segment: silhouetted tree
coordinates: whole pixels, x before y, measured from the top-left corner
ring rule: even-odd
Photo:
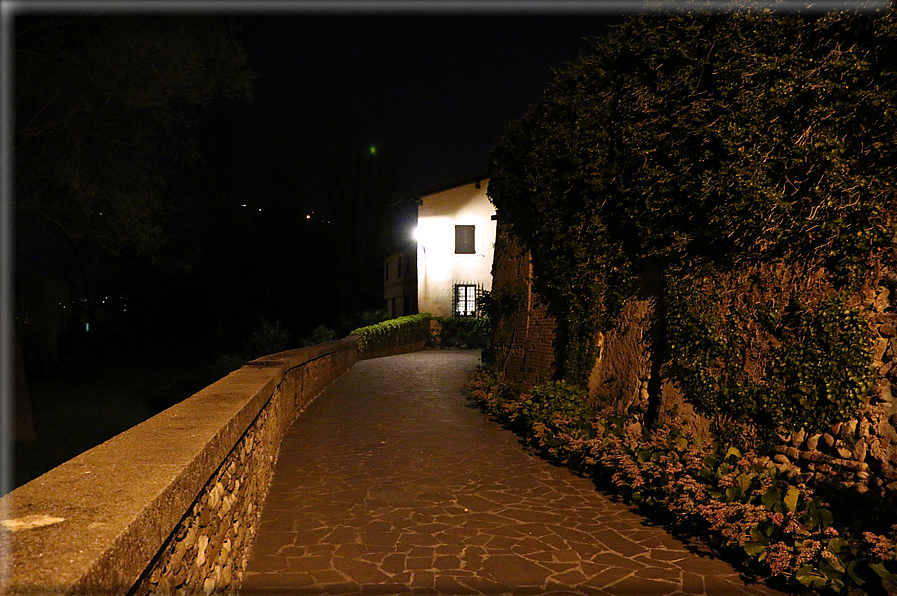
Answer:
[[[18,248],[24,251],[37,233],[56,232],[79,256],[83,249],[100,249],[108,253],[154,255],[165,242],[164,222],[170,207],[166,202],[165,181],[175,164],[187,162],[197,154],[190,134],[209,105],[223,99],[250,98],[253,74],[230,26],[217,18],[122,16],[24,16],[15,19],[15,207]],[[19,267],[30,267],[34,264],[24,259]],[[85,291],[90,300],[89,287],[85,280]]]

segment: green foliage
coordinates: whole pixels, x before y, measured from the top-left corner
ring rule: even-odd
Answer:
[[[548,424],[557,417],[578,422],[591,421],[594,416],[594,410],[587,400],[586,394],[579,388],[563,381],[558,381],[532,387],[530,394],[521,404],[518,414],[525,423],[530,426],[537,424]]]
[[[514,312],[523,307],[526,302],[526,290],[518,286],[509,284],[485,293],[480,298],[480,308],[488,314],[490,318],[499,318]]]
[[[319,325],[304,337],[300,338],[296,347],[301,348],[312,346],[322,343],[336,340],[339,337],[337,332],[324,325]]]
[[[52,223],[71,239],[90,242],[116,254],[126,247],[151,253],[165,241],[162,225],[168,209],[163,196],[166,176],[196,153],[191,131],[215,102],[249,98],[254,77],[245,54],[226,22],[209,17],[79,16],[23,15],[16,20],[15,84],[16,216],[32,214]]]
[[[341,337],[351,334],[353,329],[370,326],[389,320],[392,316],[384,309],[376,309],[374,310],[364,310],[356,312],[350,315],[344,315],[331,324],[334,329],[336,334]]]
[[[269,322],[265,317],[261,317],[258,325],[248,340],[246,345],[247,361],[267,355],[286,350],[292,336],[281,321]]]
[[[513,416],[515,424],[533,430],[533,442],[551,457],[565,464],[571,464],[578,456],[568,443],[571,438],[576,441],[594,438],[595,430],[592,424],[595,414],[585,392],[574,385],[561,381],[534,386],[529,394],[520,395],[522,400]]]
[[[695,269],[708,279],[772,262],[824,271],[837,289],[854,288],[877,256],[893,249],[897,151],[897,76],[890,56],[897,54],[897,11],[892,8],[873,13],[782,14],[746,11],[715,15],[692,13],[636,16],[594,43],[594,50],[560,71],[540,102],[511,126],[491,155],[489,197],[532,256],[534,285],[559,321],[559,377],[584,387],[595,359],[595,333],[613,327],[623,302],[641,289],[646,272],[659,272],[667,288],[687,283]],[[798,308],[791,316],[757,308],[734,314],[755,322],[771,316],[769,335],[781,343],[757,375],[743,369],[754,358],[754,339],[707,296],[682,291],[670,297],[661,292],[653,297],[671,301],[670,346],[682,351],[669,370],[693,403],[720,418],[751,420],[771,428],[812,420],[816,426],[848,416],[865,393],[869,376],[864,362],[869,339],[858,317],[833,302]],[[849,372],[841,380],[825,370]]]
[[[220,378],[233,371],[238,369],[248,362],[257,358],[290,349],[290,343],[296,348],[303,348],[338,339],[336,333],[323,325],[316,326],[309,335],[294,342],[290,341],[292,337],[289,331],[281,321],[269,322],[265,317],[261,317],[258,325],[249,338],[245,343],[245,348],[241,354],[225,354],[217,357],[208,368],[210,376],[214,379]]]
[[[847,308],[843,296],[830,296],[812,305],[800,303],[794,295],[783,309],[754,304],[724,312],[719,306],[723,299],[718,290],[709,290],[691,280],[670,280],[667,289],[667,337],[671,358],[665,370],[700,413],[716,421],[719,431],[725,431],[724,419],[750,423],[764,430],[771,440],[776,429],[826,430],[834,423],[854,417],[877,375],[871,364],[871,342],[868,324],[856,309]],[[751,341],[765,341],[763,352],[749,355]]]
[[[484,348],[488,344],[490,329],[490,319],[485,317],[434,317],[439,324],[439,331],[437,337],[431,337],[431,342],[435,345],[445,348],[453,347],[462,348]]]
[[[368,326],[355,329],[350,334],[359,336],[358,345],[359,352],[362,356],[404,344],[418,342],[426,342],[430,335],[430,321],[432,317],[429,313],[415,314],[385,321]]]
[[[691,437],[675,429],[659,428],[649,432],[633,432],[632,420],[620,415],[593,416],[581,391],[562,383],[543,386],[528,396],[498,374],[479,369],[469,380],[470,397],[538,446],[553,460],[569,465],[603,483],[609,478],[614,489],[623,497],[683,533],[702,537],[750,564],[762,575],[784,578],[794,590],[825,589],[844,594],[876,594],[893,588],[897,574],[897,526],[887,536],[866,532],[856,536],[838,523],[829,507],[805,485],[791,485],[768,459],[719,441],[696,445]]]
[[[846,308],[842,299],[832,298],[822,303],[818,308],[798,311],[791,322],[793,338],[772,352],[768,386],[761,396],[763,409],[775,424],[788,428],[828,429],[833,423],[853,418],[878,375],[871,363],[871,343],[867,322],[856,309]]]
[[[309,337],[310,345],[314,345],[331,341],[337,339],[336,333],[332,330],[323,325],[319,325],[313,329]]]

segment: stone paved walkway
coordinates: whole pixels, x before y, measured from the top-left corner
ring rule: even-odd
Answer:
[[[468,404],[460,389],[480,356],[477,351],[427,351],[359,362],[320,396],[287,432],[243,581],[242,596],[368,593],[432,595],[487,594],[731,595],[779,593],[760,584],[745,584],[731,566],[704,554],[695,554],[660,528],[652,527],[623,504],[613,502],[595,490],[594,484],[527,452],[514,435]]]

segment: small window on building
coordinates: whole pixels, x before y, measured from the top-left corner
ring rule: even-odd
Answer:
[[[455,316],[476,316],[476,300],[477,286],[473,284],[459,284],[454,286],[454,312]]]
[[[398,259],[397,270],[397,277],[400,278],[402,277],[402,265],[403,257],[400,256]]]
[[[455,254],[475,254],[475,225],[455,225]]]

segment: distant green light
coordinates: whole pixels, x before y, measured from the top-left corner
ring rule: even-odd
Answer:
[[[375,145],[371,145],[369,148],[369,151],[370,155],[376,155],[377,151],[377,149]]]

